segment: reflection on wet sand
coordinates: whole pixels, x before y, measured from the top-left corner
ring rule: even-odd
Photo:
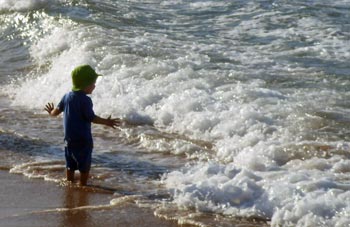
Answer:
[[[86,206],[89,204],[89,193],[86,192],[82,190],[77,189],[70,187],[65,187],[64,192],[64,197],[63,206],[64,208],[68,208],[67,212],[62,212],[62,227],[77,226],[85,226],[89,225],[86,223],[91,223],[91,218],[88,212],[86,212],[86,209],[71,209],[74,208]]]

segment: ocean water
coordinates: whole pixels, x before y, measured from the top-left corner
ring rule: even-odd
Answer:
[[[0,168],[35,178],[62,183],[64,167],[62,118],[50,118],[43,109],[47,102],[58,103],[62,96],[71,89],[70,72],[77,65],[89,63],[102,75],[92,96],[95,113],[106,118],[109,114],[124,119],[124,124],[116,130],[94,125],[93,130],[95,143],[91,183],[114,190],[116,198],[127,195],[135,195],[135,203],[153,210],[157,216],[202,226],[230,226],[238,220],[258,220],[269,226],[331,226],[342,227],[350,225],[350,7],[349,1],[301,0],[242,0],[230,1],[208,0],[118,0],[0,0]]]

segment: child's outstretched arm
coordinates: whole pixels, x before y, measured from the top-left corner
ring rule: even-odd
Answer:
[[[58,116],[62,111],[57,108],[55,108],[53,103],[48,103],[45,105],[45,109],[49,114],[51,116]]]
[[[107,118],[102,118],[98,116],[95,116],[95,117],[92,122],[98,124],[102,124],[110,127],[115,128],[121,124],[121,119],[117,118],[111,118],[111,116],[110,116]]]

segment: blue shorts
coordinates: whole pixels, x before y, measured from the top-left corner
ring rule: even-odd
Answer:
[[[90,170],[91,164],[92,150],[92,146],[90,146],[78,147],[80,148],[67,146],[66,145],[65,150],[66,168],[73,171],[78,170],[83,173],[91,171]]]

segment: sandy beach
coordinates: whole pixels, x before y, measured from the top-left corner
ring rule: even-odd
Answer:
[[[157,226],[172,227],[179,226],[174,222],[165,220],[158,218],[153,215],[153,211],[144,208],[140,208],[134,203],[125,199],[120,203],[110,205],[113,194],[106,192],[100,192],[69,186],[61,186],[51,182],[47,182],[37,179],[29,179],[21,175],[11,174],[5,171],[0,171],[0,178],[2,183],[0,187],[0,226],[12,227],[66,226],[75,226],[93,227],[102,226]]]
[[[168,227],[190,227],[195,225],[184,224],[180,225],[176,221],[163,219],[155,216],[152,210],[145,207],[140,207],[136,204],[131,196],[116,197],[112,192],[92,186],[84,188],[70,185],[60,185],[56,183],[44,181],[41,179],[30,179],[22,175],[8,173],[6,170],[0,170],[0,179],[2,183],[0,187],[0,227],[90,227],[110,226],[123,227],[151,227],[155,226]],[[266,223],[246,220],[237,220],[234,222],[229,222],[219,226],[226,227],[256,227],[267,226]],[[211,218],[208,215],[208,223],[212,222]],[[201,218],[205,218],[205,215]]]

